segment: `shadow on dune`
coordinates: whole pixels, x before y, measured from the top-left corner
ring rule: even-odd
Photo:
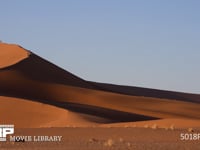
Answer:
[[[184,101],[199,103],[200,103],[200,94],[191,94],[179,92],[168,91],[153,89],[137,87],[129,86],[116,85],[103,83],[92,82],[88,82],[91,84],[96,87],[97,87],[102,90],[105,91],[122,94],[126,95],[137,96],[141,96],[157,98],[169,99]]]
[[[6,95],[0,94],[3,96],[15,97],[20,98],[26,99],[30,101],[38,102],[54,106],[75,112],[79,113],[86,114],[94,116],[103,118],[107,120],[108,121],[102,123],[111,123],[128,122],[141,121],[154,120],[161,119],[159,118],[148,116],[137,114],[120,111],[99,107],[82,104],[67,102],[61,102],[48,100],[40,99],[30,99],[30,97],[20,96],[12,94]],[[89,120],[89,121],[98,123],[98,121],[93,120]]]
[[[161,118],[157,118],[146,115],[136,114],[132,110],[137,103],[132,103],[132,99],[141,100],[130,96],[139,96],[157,98],[164,99],[185,101],[199,103],[200,101],[200,94],[192,94],[159,90],[153,89],[125,86],[116,85],[103,83],[98,83],[84,80],[36,55],[32,53],[28,57],[14,65],[0,69],[0,95],[5,96],[20,98],[24,98],[30,101],[33,101],[51,105],[71,111],[107,119],[104,123],[133,122],[138,121],[155,120]],[[124,97],[129,97],[126,102],[124,106],[125,109],[119,109],[124,101]],[[151,101],[145,101],[146,103],[140,109],[147,110],[147,103],[151,103]],[[98,120],[94,120],[90,118],[92,122],[98,122]],[[130,95],[128,96],[124,96],[119,94]],[[158,103],[154,104],[159,107]],[[111,99],[110,103],[106,103]],[[115,100],[119,100],[117,104]],[[170,109],[164,109],[167,110],[171,111]],[[154,106],[153,108],[157,110]],[[158,109],[159,111],[163,111]],[[176,112],[176,110],[172,111]],[[112,107],[117,106],[119,107]],[[129,110],[127,108],[128,106]]]
[[[35,80],[40,80],[38,81],[53,83],[67,85],[85,88],[99,90],[110,92],[118,93],[127,95],[138,96],[153,97],[157,98],[174,99],[178,100],[195,102],[199,103],[200,101],[200,95],[198,94],[192,94],[177,92],[168,91],[137,87],[127,86],[115,85],[111,84],[101,83],[86,81],[61,68],[32,53],[29,57],[14,65],[1,69],[2,71],[5,70],[15,70],[22,73],[25,77]]]
[[[2,70],[3,71],[10,71],[8,70],[20,72],[24,77],[37,81],[41,81],[43,82],[60,84],[73,86],[92,89],[95,88],[86,81],[61,68],[32,53],[29,56],[29,57],[21,61],[14,65],[0,69],[0,74]]]
[[[116,85],[103,83],[99,83],[88,81],[86,81],[61,68],[51,63],[32,53],[29,57],[14,65],[1,69],[0,72],[1,74],[1,71],[10,71],[8,70],[20,72],[23,76],[29,79],[39,81],[50,83],[54,83],[58,84],[67,85],[84,88],[98,90],[109,92],[117,93],[126,95],[137,96],[141,96],[157,98],[170,99],[184,101],[194,102],[199,103],[200,101],[200,95],[198,94],[192,94],[177,92],[168,91],[137,87],[127,86]]]
[[[126,122],[143,121],[152,120],[161,119],[159,118],[158,118],[147,116],[131,113],[124,112],[120,111],[113,110],[111,109],[107,109],[99,107],[97,107],[86,105],[79,104],[73,103],[67,103],[69,104],[65,104],[67,109],[73,111],[77,112],[84,113],[97,116],[100,117],[102,117],[110,120],[112,122],[106,122],[109,123]]]

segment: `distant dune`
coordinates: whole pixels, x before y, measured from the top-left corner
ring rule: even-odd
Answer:
[[[182,92],[167,91],[155,89],[145,88],[129,86],[116,85],[103,83],[89,82],[94,86],[99,87],[99,89],[106,91],[123,94],[127,95],[138,96],[152,97],[159,98],[170,99],[174,100],[187,101],[199,103],[200,101],[200,95],[198,94],[180,93]]]
[[[147,122],[151,123],[155,122],[164,127],[162,120],[168,120],[167,122],[171,124],[175,121],[179,127],[187,127],[186,124],[180,125],[189,119],[199,123],[200,116],[200,94],[190,94],[178,92],[165,91],[145,88],[115,85],[86,81],[70,73],[47,61],[33,53],[24,49],[17,45],[8,44],[4,43],[0,43],[0,105],[1,123],[11,123],[18,127],[26,128],[35,127],[56,127],[79,126],[98,126],[107,125],[114,126],[122,124],[137,124],[142,126]],[[187,126],[191,126],[190,122]]]

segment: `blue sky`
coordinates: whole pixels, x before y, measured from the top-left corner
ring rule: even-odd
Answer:
[[[17,43],[63,68],[87,80],[153,88],[198,93],[200,93],[200,40],[200,1],[196,0],[36,0],[32,1],[22,0],[1,0],[0,9],[0,40],[9,43]]]

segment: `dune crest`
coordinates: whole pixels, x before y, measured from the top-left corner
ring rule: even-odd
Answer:
[[[30,53],[30,52],[22,48],[21,46],[13,44],[1,43],[0,44],[0,61],[1,59],[0,64],[0,69],[3,68],[13,65],[28,57]]]

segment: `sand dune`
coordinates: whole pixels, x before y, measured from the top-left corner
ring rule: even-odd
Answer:
[[[183,93],[179,92],[169,91],[155,89],[145,88],[129,86],[116,85],[103,83],[91,82],[89,82],[100,89],[104,91],[106,91],[123,94],[127,95],[138,96],[152,97],[157,98],[170,99],[174,100],[187,101],[199,103],[200,101],[200,95],[198,94]]]
[[[113,93],[81,88],[70,86],[57,84],[53,84],[44,82],[27,79],[19,73],[18,74],[11,71],[3,71],[0,73],[1,83],[0,87],[2,94],[15,97],[27,98],[34,101],[39,101],[44,103],[49,104],[55,105],[59,107],[65,108],[71,104],[82,104],[82,106],[91,106],[99,108],[103,108],[96,114],[102,115],[103,111],[102,109],[106,109],[111,110],[106,113],[104,117],[109,117],[112,111],[117,111],[123,114],[127,113],[127,118],[125,114],[123,117],[119,118],[119,113],[117,116],[117,120],[126,121],[138,121],[134,115],[132,118],[130,114],[134,114],[142,115],[153,119],[173,117],[199,118],[200,114],[199,109],[200,109],[200,105],[194,104],[196,103],[178,101],[174,100],[162,99],[147,97],[130,96],[126,95],[118,94]],[[112,114],[111,117],[116,115]],[[93,107],[88,108],[89,110]]]
[[[100,117],[96,117],[91,115],[83,114],[78,113],[69,111],[69,110],[50,105],[32,101],[26,99],[16,98],[10,97],[0,96],[0,115],[1,117],[0,124],[15,124],[15,127],[19,128],[42,127],[54,127],[79,126],[83,127],[94,126],[98,124],[99,123],[108,121],[110,121]],[[94,121],[89,121],[92,120]]]
[[[6,97],[0,96],[0,109],[1,119],[0,123],[3,124],[15,124],[16,127],[40,127],[45,126],[46,122],[50,123],[54,121],[59,123],[60,126],[64,125],[66,121],[64,120],[66,119],[68,115],[68,111],[60,108],[40,103],[25,100],[25,99]]]
[[[0,68],[0,104],[1,102],[0,113],[3,114],[10,113],[2,119],[7,123],[12,123],[19,127],[44,127],[51,126],[55,127],[74,126],[95,126],[105,124],[115,125],[112,123],[119,124],[123,122],[137,122],[142,125],[145,121],[150,122],[159,121],[169,119],[178,119],[180,123],[178,124],[181,128],[181,123],[188,119],[199,120],[200,118],[200,106],[199,102],[200,95],[166,91],[142,88],[104,84],[86,81],[64,70],[19,46],[0,43]]]
[[[0,56],[0,69],[6,67],[10,66],[17,63],[18,62],[28,57],[29,53],[29,52],[25,50],[21,47],[17,45],[13,44],[10,44],[0,43],[0,51],[1,49]]]

